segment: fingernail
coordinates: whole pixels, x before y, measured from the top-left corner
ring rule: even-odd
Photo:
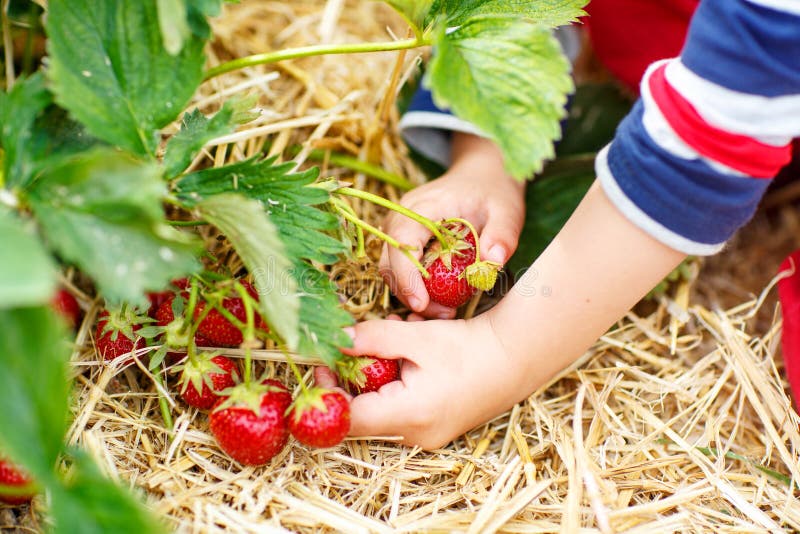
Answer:
[[[350,339],[355,339],[356,333],[354,328],[352,327],[346,327],[342,330],[352,338]]]
[[[502,245],[495,245],[491,247],[486,255],[486,259],[495,263],[504,264],[506,259],[506,251]]]
[[[443,312],[437,315],[437,317],[438,319],[443,320],[448,320],[452,318],[452,313],[448,312]]]
[[[417,297],[413,296],[409,296],[408,299],[408,303],[410,308],[414,311],[420,311],[421,305],[421,300]]]

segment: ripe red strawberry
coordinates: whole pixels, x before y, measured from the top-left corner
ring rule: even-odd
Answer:
[[[211,342],[212,346],[229,347],[238,347],[243,341],[243,335],[239,328],[222,315],[219,311],[213,308],[198,326],[197,332]],[[243,300],[239,297],[225,297],[220,305],[234,317],[243,323],[246,323],[246,310]],[[268,331],[268,327],[256,310],[254,318],[255,322],[255,328],[259,330]],[[199,319],[207,304],[204,302],[198,302],[194,314],[195,319]],[[253,286],[244,281],[240,281],[257,302],[258,295]]]
[[[154,319],[157,311],[163,303],[166,300],[174,295],[174,291],[171,289],[166,289],[168,290],[157,292],[148,292],[147,297],[150,302],[150,306],[148,310],[148,315]],[[187,290],[189,286],[189,280],[186,278],[182,278],[173,280],[170,285],[180,290]]]
[[[458,228],[455,235],[451,240],[448,250],[444,250],[441,243],[437,240],[428,247],[424,259],[424,265],[431,276],[423,281],[432,301],[451,308],[456,308],[466,303],[476,291],[468,282],[463,273],[467,267],[474,263],[476,259],[476,245],[474,237],[467,228]]]
[[[79,325],[81,313],[81,309],[77,301],[73,295],[63,288],[58,288],[51,300],[51,305],[58,315],[64,319],[69,327],[74,329]]]
[[[0,501],[12,505],[20,505],[28,502],[35,496],[31,493],[28,493],[28,486],[32,483],[32,479],[18,467],[12,464],[8,461],[0,458],[0,485],[9,488],[19,488],[22,495],[4,495],[0,494]]]
[[[342,442],[350,430],[350,407],[347,399],[341,392],[319,388],[313,388],[306,393],[301,394],[295,401],[288,416],[289,429],[292,435],[299,441],[308,446],[321,448],[332,447]]]
[[[399,365],[397,360],[374,357],[361,357],[357,358],[348,358],[342,366],[341,376],[346,380],[348,389],[353,393],[363,393],[377,391],[384,385],[399,379]]]
[[[288,440],[289,432],[287,426],[286,412],[291,403],[291,394],[287,388],[275,380],[266,380],[261,384],[242,384],[234,388],[227,399],[219,399],[210,416],[210,428],[222,450],[239,463],[247,465],[262,465],[268,462],[284,448]]]
[[[98,354],[102,356],[105,360],[110,361],[146,346],[146,340],[136,334],[143,324],[151,320],[138,314],[135,310],[123,305],[120,309],[110,309],[102,312],[95,333],[95,345]]]
[[[182,373],[179,381],[182,385],[181,396],[186,403],[201,410],[207,410],[213,407],[219,398],[222,391],[234,387],[241,377],[236,362],[224,356],[201,352],[181,366]]]

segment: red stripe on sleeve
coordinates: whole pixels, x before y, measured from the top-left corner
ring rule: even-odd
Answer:
[[[697,152],[703,156],[750,176],[760,178],[772,178],[790,161],[792,152],[791,145],[775,146],[764,144],[751,137],[731,133],[708,124],[699,114],[692,104],[682,97],[668,82],[665,75],[666,64],[652,72],[649,81],[649,88],[653,98],[667,121],[678,136]]]

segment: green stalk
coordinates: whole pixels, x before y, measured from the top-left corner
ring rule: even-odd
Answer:
[[[369,176],[389,185],[391,185],[405,192],[417,187],[412,183],[402,176],[390,172],[379,166],[366,162],[354,157],[339,153],[317,149],[310,152],[308,158],[313,161],[322,162],[326,160],[339,167],[345,168]],[[293,156],[300,152],[299,147],[294,147],[289,151]]]
[[[343,217],[357,226],[371,233],[390,245],[401,251],[415,266],[423,277],[427,279],[431,276],[424,267],[414,255],[409,250],[407,246],[402,244],[387,234],[367,223],[337,206],[338,210]]]
[[[15,80],[15,76],[13,56],[13,46],[11,33],[10,22],[8,18],[9,0],[2,0],[2,4],[0,4],[0,25],[2,29],[4,54],[5,66],[6,92],[10,91],[14,84]]]
[[[259,54],[236,59],[209,69],[205,74],[204,80],[208,80],[223,74],[248,67],[307,57],[324,55],[377,52],[403,50],[416,48],[430,44],[429,40],[422,37],[388,42],[343,44],[336,44],[314,45]]]
[[[284,355],[290,368],[295,376],[296,380],[297,380],[302,392],[302,395],[308,395],[309,391],[304,382],[303,377],[292,358],[288,352],[289,351],[284,351]]]
[[[251,343],[255,338],[254,313],[249,294],[241,283],[236,282],[235,287],[243,301],[245,307],[246,319],[246,323],[244,335],[245,357],[244,384],[248,387],[251,381],[252,365]]]
[[[190,227],[205,226],[211,224],[205,221],[178,221],[168,220],[166,224],[177,227]]]
[[[349,187],[334,190],[335,193],[368,201],[386,208],[401,214],[421,224],[429,230],[443,246],[447,247],[447,243],[444,237],[441,233],[437,224],[429,219],[406,208],[398,204],[374,194]]]
[[[357,243],[357,249],[356,254],[357,258],[364,258],[366,255],[365,247],[364,230],[360,225],[356,225]],[[344,211],[356,219],[357,215],[353,209],[346,203],[340,199],[335,197],[331,197],[331,201],[336,209],[341,212]]]
[[[173,434],[174,424],[168,402],[159,389],[158,393],[159,399],[159,405],[161,413],[165,426],[169,432],[170,438],[172,440]],[[153,373],[154,379],[162,388],[166,389],[160,370],[157,372]]]

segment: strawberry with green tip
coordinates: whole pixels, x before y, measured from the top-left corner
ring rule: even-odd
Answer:
[[[364,357],[345,358],[338,365],[339,376],[346,381],[347,389],[352,393],[358,394],[376,391],[390,382],[399,380],[400,374],[398,361],[393,359],[385,359],[372,356]]]
[[[29,475],[20,468],[7,460],[0,457],[0,484],[4,489],[9,490],[11,494],[0,493],[0,502],[12,505],[19,505],[24,504],[32,500],[34,494],[31,489],[33,482]]]
[[[288,418],[290,432],[298,441],[308,446],[320,448],[332,447],[342,442],[350,430],[350,408],[348,400],[341,392],[315,387],[301,393],[292,405]]]
[[[291,403],[291,394],[285,386],[276,380],[265,380],[259,384],[241,384],[225,392],[228,396],[219,400],[210,414],[210,429],[222,450],[239,463],[254,466],[266,464],[286,446],[289,434],[286,413]]]
[[[476,241],[471,231],[464,225],[450,225],[451,231],[445,233],[446,246],[436,239],[427,247],[423,259],[423,263],[430,277],[424,279],[424,284],[432,301],[451,308],[458,308],[467,302],[477,290],[469,284],[464,274],[466,269],[476,261]]]
[[[146,346],[146,339],[137,333],[143,325],[153,321],[148,317],[141,314],[135,308],[125,305],[120,307],[110,308],[101,312],[95,333],[95,346],[98,354],[108,361],[112,361],[121,356],[129,354]]]
[[[180,394],[182,399],[189,405],[202,410],[210,410],[218,400],[222,391],[233,387],[240,381],[241,377],[236,362],[224,356],[212,353],[199,353],[178,368],[181,372],[180,384],[182,384]]]

